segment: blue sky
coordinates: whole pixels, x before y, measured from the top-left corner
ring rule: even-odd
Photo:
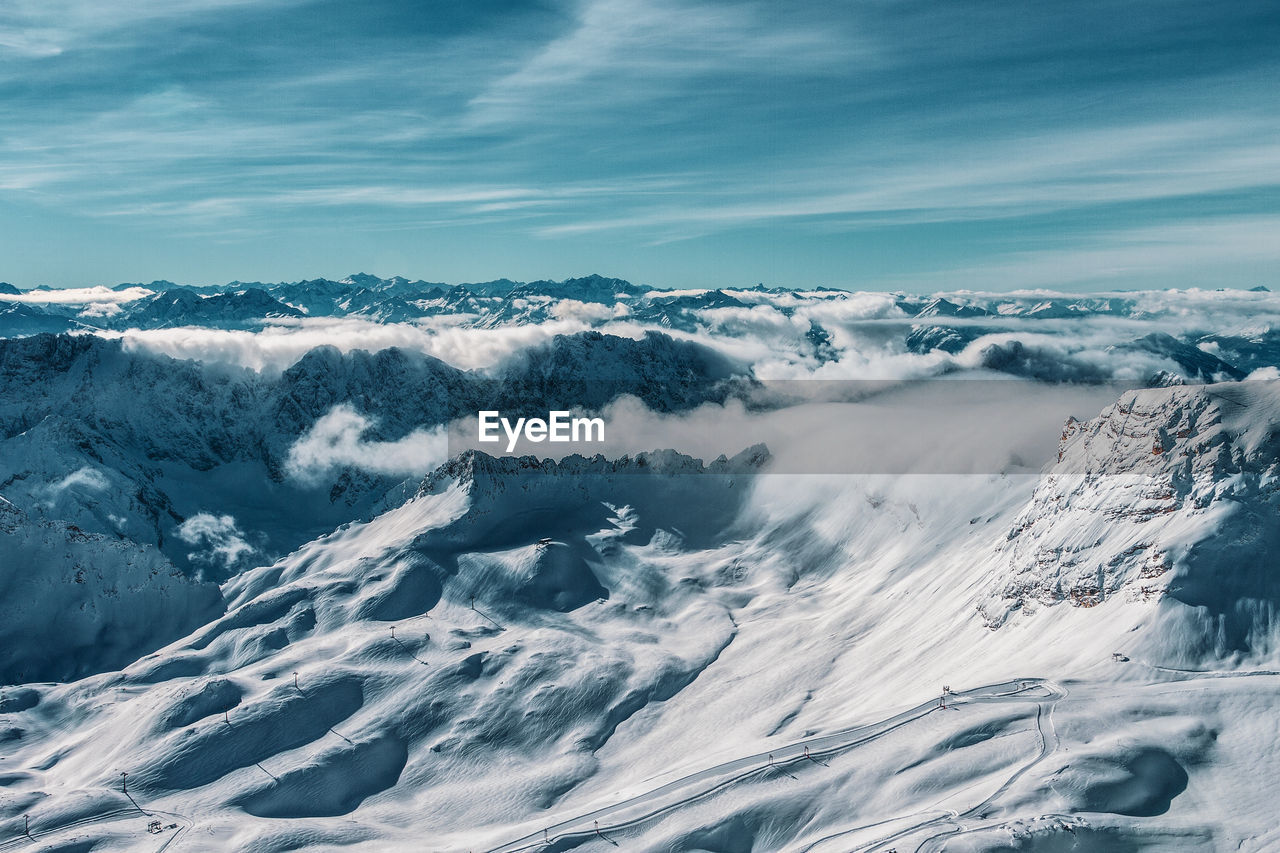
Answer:
[[[0,281],[67,286],[167,278],[190,283],[335,277],[358,270],[442,281],[561,278],[595,271],[661,286],[766,284],[908,290],[1280,285],[1280,8],[1273,2],[849,2],[650,0],[407,2],[311,0],[7,0],[0,8]]]

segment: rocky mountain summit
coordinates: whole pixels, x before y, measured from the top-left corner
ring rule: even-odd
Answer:
[[[1000,546],[996,593],[982,608],[993,627],[1002,624],[1015,611],[1062,603],[1089,608],[1112,598],[1158,602],[1160,617],[1157,642],[1186,658],[1267,657],[1279,649],[1280,627],[1274,616],[1280,597],[1280,577],[1271,569],[1280,538],[1280,389],[1274,381],[1131,391],[1092,420],[1067,422],[1057,460]]]

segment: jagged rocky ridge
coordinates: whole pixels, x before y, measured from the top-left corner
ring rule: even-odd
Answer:
[[[1150,642],[1165,656],[1188,663],[1235,657],[1265,659],[1280,650],[1280,574],[1275,563],[1280,544],[1280,391],[1272,381],[1129,392],[1094,419],[1066,424],[1058,460],[1008,534],[1000,554],[996,593],[982,608],[991,625],[1000,626],[1014,610],[1061,604],[1091,607],[1113,598],[1156,602],[1160,613]]]
[[[124,349],[121,343],[90,336],[41,336],[0,341],[0,492],[37,510],[45,506],[83,527],[165,547],[173,526],[195,510],[176,506],[170,492],[203,490],[226,501],[219,511],[236,513],[255,502],[254,492],[265,489],[281,507],[299,499],[285,469],[290,446],[335,406],[348,405],[369,419],[368,441],[388,441],[492,407],[519,415],[545,413],[550,405],[591,411],[624,394],[634,395],[655,411],[673,411],[724,398],[749,371],[709,349],[654,333],[635,341],[590,332],[558,338],[519,354],[496,374],[461,370],[423,354],[399,349],[343,354],[332,348],[317,348],[279,375],[217,367]],[[290,548],[350,517],[356,504],[366,505],[394,482],[348,469],[303,500],[299,512],[320,514],[272,547]],[[105,484],[91,500],[70,500],[85,489],[57,490],[56,485],[79,470],[95,471],[92,483]]]

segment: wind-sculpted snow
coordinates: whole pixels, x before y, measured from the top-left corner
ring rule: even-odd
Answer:
[[[661,562],[726,542],[746,494],[739,476],[758,470],[768,454],[761,447],[709,465],[668,452],[621,460],[568,460],[557,465],[469,455],[432,474],[410,501],[370,522],[342,528],[274,564],[243,573],[225,588],[232,609],[212,624],[107,680],[42,694],[39,705],[65,715],[134,721],[130,733],[104,750],[89,742],[63,750],[49,770],[82,778],[108,778],[121,762],[132,768],[129,789],[148,799],[180,797],[268,819],[345,815],[371,800],[438,816],[440,828],[483,818],[501,790],[527,808],[545,808],[595,773],[595,755],[635,715],[678,694],[717,658],[735,634],[725,603],[702,583],[671,575]],[[669,527],[692,506],[715,503],[694,543]],[[514,519],[518,525],[479,541],[465,533],[481,517]],[[91,697],[109,685],[120,696],[138,696],[134,710],[97,706]],[[39,750],[44,736],[34,731],[18,737],[19,751]],[[497,761],[509,768],[500,778],[490,774]]]

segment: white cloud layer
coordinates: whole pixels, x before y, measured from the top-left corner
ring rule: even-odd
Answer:
[[[44,494],[55,499],[68,489],[79,489],[94,492],[104,492],[110,488],[110,481],[100,470],[86,466],[78,469],[59,481],[49,484],[44,490]]]
[[[885,293],[730,293],[748,306],[707,308],[694,312],[695,326],[685,329],[640,321],[627,305],[610,306],[567,299],[548,302],[549,321],[480,326],[487,318],[476,315],[449,315],[402,323],[381,323],[360,317],[275,320],[259,331],[187,327],[102,333],[121,338],[126,349],[267,371],[283,371],[316,346],[333,346],[344,352],[397,347],[435,357],[461,369],[491,371],[526,349],[548,343],[553,337],[593,330],[638,340],[650,329],[708,346],[749,367],[758,379],[914,379],[982,368],[995,348],[1015,346],[1044,370],[1042,378],[1053,378],[1053,364],[1061,368],[1059,379],[1138,382],[1161,370],[1178,373],[1182,370],[1165,355],[1127,346],[1152,332],[1190,341],[1209,332],[1249,337],[1280,327],[1280,293],[1201,289],[1100,293],[1087,297],[1045,289],[997,293],[966,291],[937,294],[954,302],[983,304],[996,314],[967,319],[944,317],[913,318],[900,307],[897,295]],[[905,341],[913,326],[945,325],[977,337],[958,352],[911,352]],[[1032,318],[997,313],[1009,308],[1108,304],[1112,300],[1133,306],[1121,314],[1090,312],[1079,316]],[[829,352],[820,360],[808,333],[815,326],[827,336]],[[1214,342],[1203,342],[1200,350],[1216,355]]]
[[[290,449],[286,465],[289,475],[304,483],[317,483],[329,478],[340,469],[348,467],[379,474],[400,475],[424,474],[443,462],[448,456],[448,442],[443,428],[417,430],[395,441],[368,441],[364,436],[375,423],[349,405],[343,404],[335,407],[315,423],[310,430],[298,439]]]
[[[142,287],[131,287],[121,290],[116,290],[103,286],[92,287],[26,291],[19,294],[10,294],[0,293],[0,301],[39,305],[96,306],[117,305],[134,301],[152,295],[153,291]]]
[[[197,548],[187,556],[193,563],[222,568],[231,568],[259,553],[257,549],[248,542],[233,516],[200,512],[188,518],[176,528],[175,532],[180,541]]]
[[[462,369],[483,369],[495,366],[514,353],[547,341],[559,334],[572,334],[593,327],[580,317],[537,324],[483,329],[458,326],[459,317],[442,317],[416,323],[382,323],[356,318],[307,318],[285,323],[274,323],[259,331],[228,330],[190,327],[150,330],[130,330],[120,334],[127,350],[153,352],[181,359],[194,359],[209,363],[238,365],[261,371],[280,371],[292,365],[307,352],[319,346],[334,346],[344,353],[359,350],[374,352],[394,346],[436,357]]]

